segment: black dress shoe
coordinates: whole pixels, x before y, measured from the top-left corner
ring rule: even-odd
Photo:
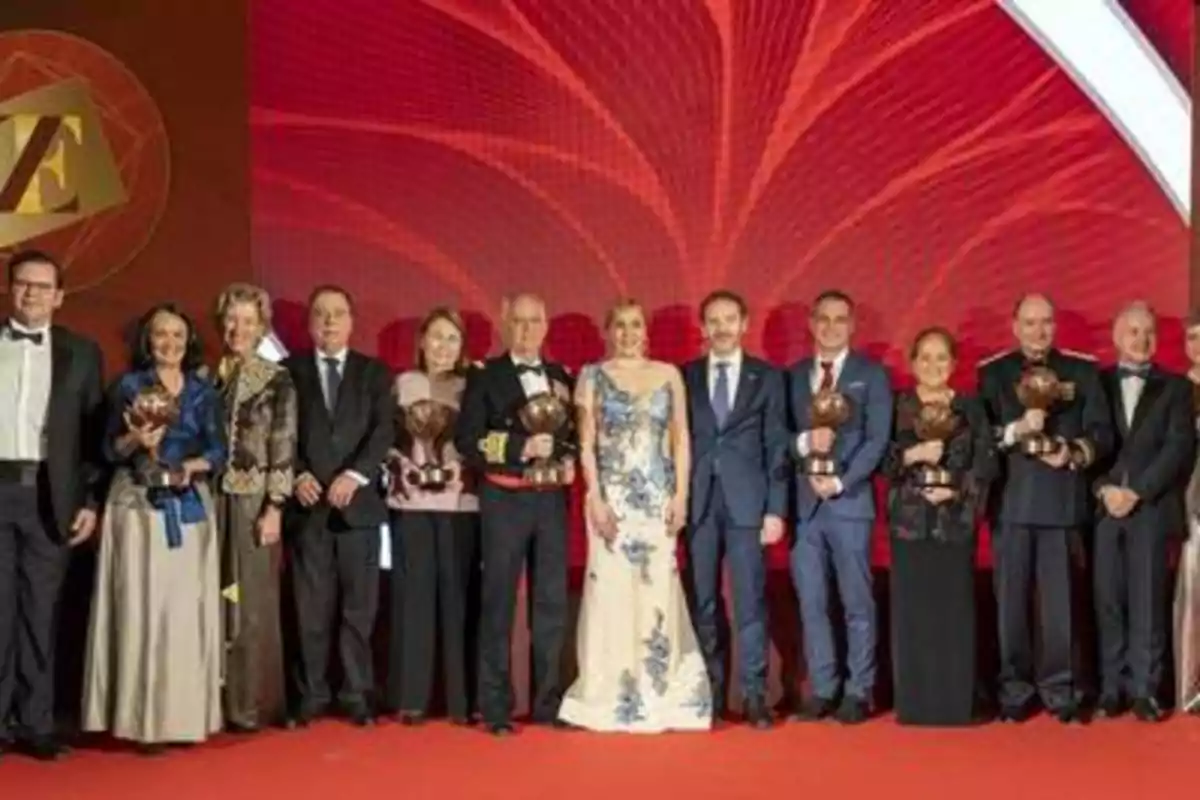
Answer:
[[[160,743],[142,743],[137,746],[138,754],[144,757],[158,757],[163,755],[167,752],[167,748],[166,744]]]
[[[751,700],[746,700],[744,704],[744,717],[747,724],[756,729],[761,730],[765,730],[771,728],[773,724],[773,717],[765,702],[760,698],[756,698]]]
[[[843,699],[836,712],[835,717],[841,724],[860,724],[867,721],[870,715],[869,707],[866,701],[847,694]]]
[[[789,718],[794,721],[811,722],[821,720],[833,714],[836,708],[833,700],[816,697],[811,697],[803,702],[799,709]]]
[[[1075,703],[1069,703],[1053,711],[1055,717],[1061,724],[1068,724],[1083,723],[1085,719],[1079,705]]]
[[[499,723],[489,723],[486,728],[490,734],[497,737],[506,737],[515,734],[515,728],[511,723],[505,722]]]
[[[1099,700],[1096,707],[1096,713],[1099,718],[1104,719],[1114,719],[1123,715],[1127,709],[1123,699],[1118,695],[1103,695]]]
[[[261,732],[261,727],[255,723],[243,723],[230,721],[226,726],[226,731],[232,734],[244,736],[250,736]]]
[[[1164,718],[1164,714],[1157,701],[1153,698],[1139,698],[1134,700],[1133,705],[1133,713],[1136,718],[1143,722],[1161,722]]]
[[[1009,705],[1000,707],[997,717],[1000,722],[1019,724],[1026,722],[1031,716],[1030,710],[1028,705]]]
[[[29,756],[37,760],[47,762],[57,761],[68,753],[68,749],[53,736],[38,736],[23,742],[23,748]]]
[[[353,726],[361,728],[371,727],[375,724],[375,720],[374,716],[369,709],[363,708],[354,708],[347,711],[347,718]]]
[[[411,711],[401,711],[396,716],[398,722],[403,725],[411,727],[422,725],[426,720],[426,716],[423,712]]]

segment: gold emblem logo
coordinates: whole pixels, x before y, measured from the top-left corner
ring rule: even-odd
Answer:
[[[100,115],[81,80],[70,79],[0,101],[0,248],[5,248],[78,222],[126,202],[128,196],[102,128]]]

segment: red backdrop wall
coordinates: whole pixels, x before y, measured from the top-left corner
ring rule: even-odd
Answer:
[[[807,350],[806,303],[817,291],[837,285],[861,301],[860,343],[903,376],[903,351],[917,329],[937,322],[962,337],[961,383],[970,386],[976,359],[1010,343],[1009,310],[1022,291],[1045,290],[1061,305],[1061,344],[1107,356],[1109,319],[1122,303],[1140,295],[1166,315],[1162,360],[1181,365],[1179,326],[1188,298],[1188,226],[1114,127],[1049,56],[990,0],[891,0],[887,3],[738,0],[632,4],[615,0],[404,0],[383,5],[365,0],[260,1],[253,6],[252,122],[254,263],[283,303],[281,332],[292,346],[304,343],[299,305],[314,283],[335,279],[360,296],[359,344],[400,368],[409,366],[416,320],[432,305],[449,302],[468,311],[473,356],[499,349],[493,325],[502,296],[522,287],[543,293],[554,314],[548,352],[573,367],[604,356],[598,320],[615,297],[633,295],[650,308],[652,352],[679,361],[700,351],[694,306],[707,291],[723,285],[744,293],[753,308],[749,347],[783,366]],[[1191,7],[1185,0],[1127,0],[1126,9],[1186,87],[1191,75]]]

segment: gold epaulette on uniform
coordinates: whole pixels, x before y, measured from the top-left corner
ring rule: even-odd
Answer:
[[[509,435],[507,432],[491,431],[479,444],[479,448],[488,464],[504,464]]]
[[[1093,362],[1097,361],[1097,357],[1095,355],[1074,350],[1059,348],[1060,353],[1066,356],[1082,360]]]
[[[1007,349],[983,358],[977,362],[977,367],[982,367],[1009,355],[1014,352],[1012,349]]]

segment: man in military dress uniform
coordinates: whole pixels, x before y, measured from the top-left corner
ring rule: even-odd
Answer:
[[[1070,542],[1089,521],[1091,499],[1086,471],[1098,459],[1106,456],[1112,445],[1111,419],[1094,358],[1054,347],[1055,308],[1048,298],[1035,294],[1021,298],[1014,310],[1013,331],[1020,347],[985,360],[979,367],[979,389],[1002,452],[1003,474],[992,521],[995,580],[999,617],[1000,670],[999,699],[1001,720],[1021,722],[1031,714],[1035,692],[1046,708],[1066,724],[1080,719],[1080,699],[1073,663]],[[1042,367],[1043,388],[1050,373],[1058,380],[1052,404],[1022,403],[1017,388],[1029,370]],[[1041,648],[1035,669],[1028,610],[1032,585],[1036,584]],[[1040,439],[1043,446],[1038,450],[1029,444]]]
[[[569,414],[567,426],[555,434],[532,434],[521,421],[521,411],[531,397],[550,392],[569,405],[574,383],[564,367],[542,360],[541,349],[549,325],[543,300],[525,293],[509,302],[502,318],[510,350],[472,371],[466,386],[456,432],[456,445],[466,461],[483,474],[480,491],[483,571],[479,640],[479,708],[488,731],[500,737],[514,732],[510,717],[513,701],[510,671],[510,638],[520,577],[530,556],[530,573],[533,694],[531,710],[534,723],[556,725],[561,695],[560,666],[567,622],[567,495],[565,488],[573,478],[574,436]],[[524,476],[531,461],[548,458],[567,464],[561,484],[535,485]]]

